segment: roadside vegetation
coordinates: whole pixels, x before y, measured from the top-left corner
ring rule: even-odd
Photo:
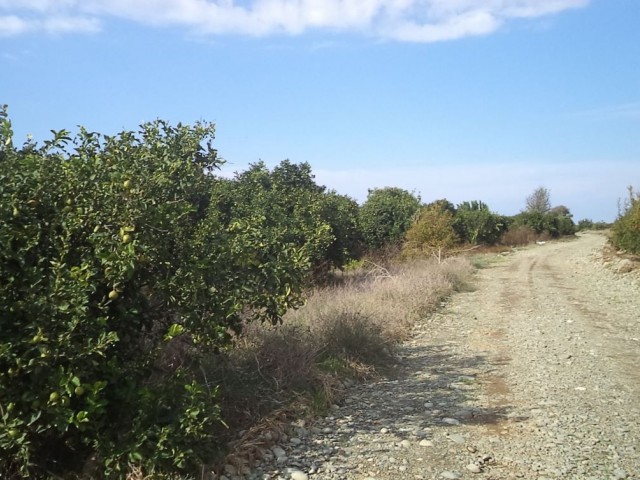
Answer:
[[[274,326],[263,323],[252,323],[236,341],[234,347],[214,358],[205,366],[209,380],[218,384],[222,414],[229,428],[218,429],[219,438],[230,444],[229,453],[219,465],[232,465],[240,472],[248,467],[248,459],[260,457],[292,422],[326,412],[339,400],[346,387],[354,383],[392,373],[395,365],[395,348],[402,341],[407,339],[413,325],[433,312],[445,298],[462,288],[470,281],[472,267],[466,259],[453,258],[440,264],[431,259],[391,265],[387,268],[372,264],[337,276],[333,285],[311,289],[305,306],[286,314],[282,325]]]
[[[445,297],[463,286],[471,270],[468,262],[455,254],[483,245],[520,245],[539,239],[574,234],[575,228],[568,207],[550,207],[548,190],[537,189],[523,212],[511,218],[495,213],[482,201],[467,201],[456,206],[444,199],[425,204],[416,194],[394,187],[372,189],[364,204],[316,184],[310,165],[284,161],[272,169],[259,162],[229,180],[215,174],[222,162],[213,147],[214,125],[203,122],[191,126],[155,121],[110,137],[81,129],[73,136],[67,131],[53,132],[53,138],[39,145],[31,140],[16,146],[6,108],[0,111],[0,475],[8,478],[33,477],[99,478],[196,476],[228,452],[228,441],[235,440],[237,449],[252,444],[252,427],[279,411],[296,408],[318,411],[328,407],[346,383],[383,373],[393,364],[394,346],[406,338],[413,324],[433,311]],[[249,432],[238,441],[236,433],[241,429]],[[628,212],[638,212],[635,199]]]
[[[615,248],[636,255],[640,254],[640,195],[630,186],[628,189],[628,198],[620,205],[618,218],[612,226],[611,235],[611,242]]]

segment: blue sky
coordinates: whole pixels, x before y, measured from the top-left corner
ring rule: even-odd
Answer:
[[[284,159],[311,163],[318,182],[363,202],[370,187],[397,186],[420,193],[424,202],[445,197],[455,203],[478,198],[500,213],[515,214],[524,207],[526,197],[538,186],[550,188],[552,204],[566,204],[577,218],[613,220],[628,184],[640,187],[640,1],[634,0],[52,0],[0,0],[0,103],[7,103],[18,141],[30,133],[38,140],[49,138],[49,129],[75,129],[78,124],[110,135],[157,118],[189,124],[201,119],[216,122],[218,151],[227,162],[225,175],[262,159],[271,167]]]

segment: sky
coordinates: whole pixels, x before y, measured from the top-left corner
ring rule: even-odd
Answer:
[[[311,164],[317,182],[363,203],[370,188],[399,187],[418,193],[425,202],[446,198],[454,203],[481,199],[495,212],[510,215],[523,210],[527,196],[542,185],[551,191],[551,204],[568,206],[576,219],[614,220],[628,184],[640,187],[640,0],[0,0],[0,104],[7,104],[18,143],[30,134],[39,142],[50,139],[52,129],[77,131],[77,125],[109,135],[158,119],[190,124],[202,119],[216,123],[216,147],[226,163],[220,173],[228,175],[262,159],[271,168],[284,159]]]

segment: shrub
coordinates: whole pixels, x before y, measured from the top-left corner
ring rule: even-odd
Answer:
[[[216,189],[214,201],[216,207],[222,214],[223,224],[229,225],[236,221],[261,221],[267,228],[279,231],[284,241],[303,250],[310,259],[312,270],[317,273],[324,273],[331,268],[341,268],[350,260],[359,256],[360,238],[358,227],[358,205],[354,200],[331,191],[325,193],[325,187],[316,184],[309,163],[295,164],[286,159],[270,171],[262,161],[253,165],[247,171],[237,174],[234,179],[221,182]]]
[[[535,242],[538,236],[531,227],[525,225],[521,225],[510,229],[502,235],[500,242],[502,245],[511,246],[522,246]]]
[[[544,213],[536,211],[530,212],[522,212],[512,218],[510,228],[516,228],[524,226],[528,227],[537,235],[547,235],[554,238],[564,235],[573,235],[575,232],[575,225],[570,215],[564,215],[552,212]]]
[[[381,249],[388,246],[401,243],[406,232],[411,226],[415,215],[421,205],[418,197],[403,189],[387,187],[388,188],[370,190],[366,201],[360,209],[360,227],[365,245],[372,250]]]
[[[458,243],[459,239],[454,229],[454,218],[450,211],[443,208],[438,204],[433,204],[425,207],[421,210],[413,225],[407,232],[406,237],[406,241],[403,247],[403,255],[411,257],[420,256],[429,256],[434,255],[439,259],[446,255],[448,250]]]
[[[361,257],[363,245],[359,222],[359,207],[356,201],[345,195],[340,195],[333,191],[329,191],[323,195],[321,202],[322,206],[321,213],[324,220],[329,224],[333,238],[327,249],[325,257],[328,266],[343,269],[351,262]]]
[[[489,207],[484,203],[480,201],[474,201],[472,202],[464,202],[456,208],[454,220],[454,227],[460,239],[472,245],[482,244],[487,245],[492,245],[498,242],[500,238],[507,228],[507,223],[505,218],[490,211]]]
[[[614,223],[612,227],[611,241],[615,248],[634,254],[640,254],[640,196],[634,193],[631,187],[629,189],[629,200],[624,210],[619,217]]]
[[[144,124],[138,132],[123,132],[111,138],[83,130],[73,139],[63,130],[41,147],[29,142],[19,149],[13,146],[11,125],[4,109],[0,116],[0,471],[5,476],[50,476],[62,471],[78,469],[93,455],[94,474],[121,478],[131,462],[149,471],[191,471],[211,455],[211,429],[219,420],[215,385],[207,384],[198,367],[202,353],[225,347],[244,318],[278,320],[288,307],[298,305],[301,281],[308,264],[303,251],[288,244],[277,230],[266,228],[261,218],[224,224],[217,209],[211,208],[211,192],[219,182],[210,172],[220,163],[210,143],[215,129],[209,123],[173,127],[162,121]]]
[[[595,222],[590,219],[582,219],[577,223],[576,227],[576,231],[595,230],[605,230],[611,228],[612,224],[602,221]]]

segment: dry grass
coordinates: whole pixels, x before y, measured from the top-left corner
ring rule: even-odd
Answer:
[[[472,268],[468,260],[463,258],[450,258],[440,264],[430,260],[420,260],[385,267],[369,263],[365,269],[339,275],[334,285],[316,289],[309,293],[307,304],[299,310],[288,312],[281,326],[249,324],[232,350],[212,358],[205,367],[208,380],[219,385],[223,417],[230,428],[219,433],[230,442],[231,452],[224,461],[239,465],[261,455],[260,451],[281,433],[277,423],[288,425],[292,419],[321,411],[337,401],[345,384],[380,374],[393,362],[394,347],[407,338],[413,325],[433,312],[444,298],[463,286],[470,275]]]
[[[305,307],[297,311],[291,312],[285,317],[285,323],[308,326],[315,338],[319,339],[323,350],[375,364],[394,345],[407,338],[410,327],[418,320],[432,312],[442,298],[458,288],[470,272],[468,263],[465,259],[452,258],[441,264],[430,260],[419,260],[386,268],[375,265],[363,272],[359,272],[338,288],[327,288],[314,291],[310,296]]]
[[[551,239],[550,235],[546,233],[538,234],[530,227],[525,225],[526,226],[520,226],[505,232],[500,240],[500,245],[515,247],[528,245],[538,241],[547,241]]]

